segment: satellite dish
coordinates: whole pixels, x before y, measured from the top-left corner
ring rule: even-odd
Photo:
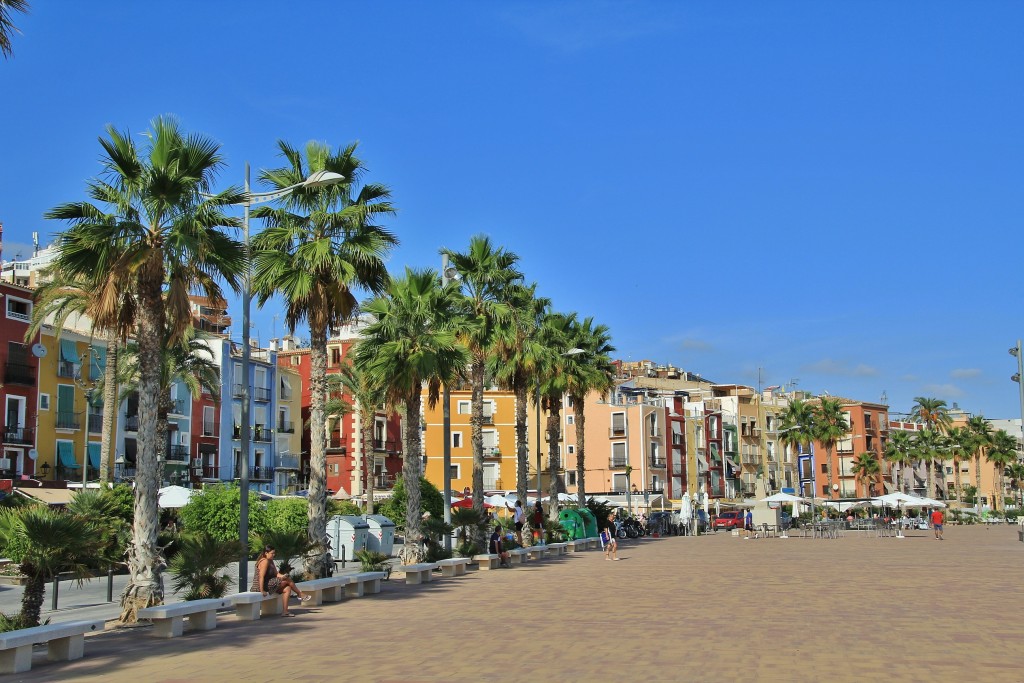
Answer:
[[[31,351],[34,356],[38,358],[44,358],[47,354],[47,350],[45,346],[40,343],[36,343],[31,347]]]
[[[38,453],[37,449],[33,448],[28,451],[28,455],[30,459],[30,460],[34,461],[38,458]]]

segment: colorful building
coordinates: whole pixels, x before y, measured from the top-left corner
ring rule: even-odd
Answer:
[[[38,335],[28,343],[25,339],[33,307],[32,290],[0,281],[0,294],[3,298],[4,315],[0,317],[0,360],[4,368],[3,381],[0,385],[0,399],[3,403],[3,452],[0,458],[0,478],[16,479],[35,475],[38,452],[36,448],[36,422],[38,406],[37,386],[40,362],[33,350],[38,340]]]

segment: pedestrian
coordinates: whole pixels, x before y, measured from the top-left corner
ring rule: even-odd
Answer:
[[[535,504],[535,508],[532,516],[531,523],[533,527],[534,542],[537,544],[543,543],[544,539],[544,534],[543,523],[544,517],[543,508],[541,503],[538,499]]]
[[[943,531],[944,517],[942,511],[937,508],[931,514],[931,520],[934,530],[935,538],[938,540],[943,540]]]
[[[605,560],[618,560],[617,553],[617,544],[615,524],[615,513],[613,512],[608,515],[604,528],[601,532],[601,537],[604,548]]]
[[[502,529],[500,525],[495,525],[492,533],[490,537],[489,548],[489,553],[498,555],[500,559],[500,565],[503,567],[511,568],[510,559],[510,552],[503,550],[502,535]]]
[[[745,539],[749,539],[753,531],[753,517],[752,512],[749,508],[745,514],[744,521]]]
[[[520,546],[524,546],[522,535],[522,531],[525,518],[525,513],[522,507],[522,501],[516,500],[514,509],[513,510],[513,517],[516,540]]]
[[[306,595],[300,590],[287,574],[279,572],[274,561],[276,550],[270,545],[264,547],[257,559],[251,590],[265,595],[276,594],[282,594],[282,616],[287,617],[295,616],[289,612],[289,596],[294,593],[301,602],[308,602],[312,596]]]

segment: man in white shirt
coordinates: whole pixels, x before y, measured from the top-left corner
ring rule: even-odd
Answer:
[[[517,500],[513,512],[513,520],[514,522],[516,539],[520,546],[523,546],[522,529],[524,524],[525,514],[523,510],[521,501]]]

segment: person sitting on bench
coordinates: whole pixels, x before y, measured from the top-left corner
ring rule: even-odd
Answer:
[[[493,532],[490,537],[489,548],[489,553],[498,555],[500,559],[500,565],[504,567],[511,567],[510,558],[510,552],[503,550],[502,535],[502,526],[496,525]]]

